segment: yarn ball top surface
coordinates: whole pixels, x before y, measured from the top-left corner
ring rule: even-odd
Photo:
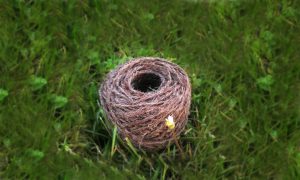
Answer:
[[[133,145],[138,148],[149,151],[161,149],[165,147],[181,134],[187,122],[191,99],[191,86],[187,75],[184,70],[177,65],[161,58],[145,57],[130,60],[109,73],[100,88],[99,92],[101,104],[107,117],[117,127],[118,132],[122,139],[128,138]]]

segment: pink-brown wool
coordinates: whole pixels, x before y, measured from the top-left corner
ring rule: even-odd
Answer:
[[[120,135],[123,139],[127,137],[137,148],[149,151],[165,148],[169,143],[174,141],[174,137],[179,136],[183,130],[187,122],[191,99],[191,86],[187,75],[184,70],[177,65],[160,58],[146,57],[142,57],[131,60],[117,68],[108,74],[101,86],[99,92],[101,104],[108,118],[117,128]],[[166,118],[171,115],[174,118],[175,128],[171,130],[166,125]]]

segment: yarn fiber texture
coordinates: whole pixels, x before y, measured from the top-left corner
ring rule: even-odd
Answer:
[[[187,75],[184,70],[177,65],[161,58],[147,57],[141,57],[129,61],[109,73],[103,82],[100,88],[99,93],[101,104],[108,119],[117,127],[118,133],[122,139],[128,138],[135,147],[148,151],[158,150],[163,148],[174,141],[180,134],[183,130],[187,122],[190,107],[191,97],[191,86]],[[172,129],[166,125],[166,118],[171,115],[174,119],[175,127]]]

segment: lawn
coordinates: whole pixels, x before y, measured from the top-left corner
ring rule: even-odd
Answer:
[[[296,0],[265,0],[261,1],[225,0],[181,0],[167,1],[109,0],[53,1],[10,0],[0,2],[0,179],[300,179],[300,2]],[[183,152],[174,144],[161,151],[153,152],[140,151],[122,142],[107,119],[99,103],[98,89],[106,74],[118,65],[132,58],[142,56],[153,56],[166,58],[185,69],[192,83],[192,102],[188,123],[179,140]]]

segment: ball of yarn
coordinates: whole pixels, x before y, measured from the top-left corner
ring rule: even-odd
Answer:
[[[177,65],[161,58],[143,57],[131,60],[117,68],[108,74],[101,86],[99,92],[101,104],[107,117],[117,128],[119,134],[123,139],[127,138],[137,148],[149,151],[153,150],[162,149],[175,140],[183,130],[187,122],[189,112],[191,97],[191,86],[187,75],[184,70]]]

